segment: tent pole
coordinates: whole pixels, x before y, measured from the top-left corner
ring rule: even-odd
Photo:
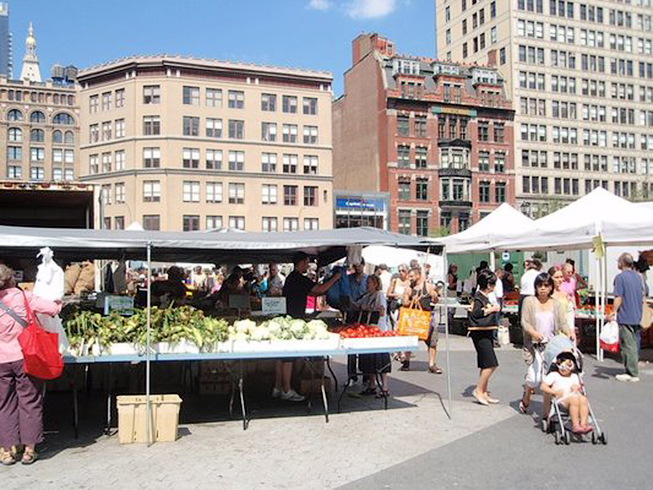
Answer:
[[[596,345],[596,358],[599,362],[601,358],[600,337],[600,304],[601,296],[600,291],[602,287],[602,266],[600,258],[595,250],[595,257],[597,274],[596,275],[597,279],[596,283],[595,296],[595,327],[596,337],[595,341]]]
[[[603,297],[601,315],[601,322],[600,326],[602,330],[605,323],[605,313],[607,306],[608,300],[607,296],[608,286],[607,263],[607,244],[604,248],[604,253],[602,261],[603,265],[603,282],[604,280],[602,291]],[[602,350],[601,355],[601,361],[605,360],[604,359],[604,353]]]
[[[490,252],[489,266],[491,271],[494,272],[496,271],[496,261],[494,249],[493,248]]]
[[[151,242],[148,241],[147,246],[147,261],[148,265],[147,274],[147,310],[146,333],[146,417],[147,421],[146,425],[147,435],[147,447],[151,446],[153,429],[152,424],[151,397],[150,372],[151,364],[150,354],[151,342],[151,278],[152,274],[151,269]]]
[[[442,251],[443,255],[443,263],[446,276],[444,288],[444,300],[445,306],[444,310],[445,316],[444,320],[445,330],[446,363],[447,381],[448,414],[449,418],[452,419],[452,400],[451,377],[450,347],[449,330],[449,324],[448,281],[448,263],[446,250],[446,246],[444,246]],[[439,312],[443,312],[441,308]]]

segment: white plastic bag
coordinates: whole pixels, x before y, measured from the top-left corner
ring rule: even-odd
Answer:
[[[35,285],[33,290],[33,294],[39,297],[50,301],[61,300],[64,294],[64,273],[60,266],[54,262],[52,250],[46,247],[40,250],[38,256],[42,257],[42,263],[38,266],[38,270]],[[37,314],[37,317],[42,327],[47,331],[58,334],[59,346],[59,350],[62,354],[68,351],[69,347],[69,343],[61,322],[60,316],[52,317],[47,315]]]
[[[529,366],[526,377],[526,384],[531,388],[539,388],[543,378],[543,357],[541,352],[536,348],[534,350],[534,356],[533,363]]]
[[[601,332],[599,339],[600,343],[600,347],[604,350],[610,352],[619,352],[619,327],[616,321],[612,321],[607,323],[602,327]]]
[[[500,345],[508,345],[510,342],[510,335],[509,328],[505,326],[500,326],[498,327],[497,338]]]

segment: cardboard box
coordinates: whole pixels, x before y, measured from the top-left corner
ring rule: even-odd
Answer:
[[[118,439],[121,444],[132,443],[142,443],[147,442],[147,400],[145,395],[138,395],[134,396],[117,396],[118,418]],[[151,395],[150,400],[152,425],[153,431],[152,438],[153,442],[174,442],[177,438],[178,433],[179,411],[182,400],[176,393],[166,395]]]

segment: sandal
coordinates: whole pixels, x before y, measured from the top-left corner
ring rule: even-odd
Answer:
[[[21,460],[21,464],[26,465],[30,465],[34,463],[38,458],[38,454],[35,450],[31,449],[25,449]]]
[[[443,373],[442,369],[437,366],[438,365],[432,365],[434,366],[429,366],[428,371],[431,373],[437,374],[441,374]]]
[[[389,398],[390,394],[389,395],[389,390],[380,390],[375,396],[375,398],[379,399],[384,398]]]
[[[3,465],[7,466],[12,465],[16,463],[16,459],[14,454],[10,451],[3,449],[5,448],[0,448],[0,463]]]
[[[522,414],[527,414],[529,405],[524,404],[523,400],[519,402],[519,412]]]
[[[364,395],[376,395],[376,389],[373,387],[367,387],[359,394]]]

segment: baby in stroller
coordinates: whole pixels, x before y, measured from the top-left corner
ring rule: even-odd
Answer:
[[[556,414],[562,408],[566,409],[569,413],[572,423],[571,432],[578,434],[586,434],[593,430],[591,425],[588,425],[588,419],[590,412],[589,403],[582,387],[582,383],[579,375],[575,372],[577,367],[574,355],[570,352],[563,352],[557,356],[554,365],[551,370],[544,378],[540,387],[541,391],[554,397],[554,402],[557,406]]]

